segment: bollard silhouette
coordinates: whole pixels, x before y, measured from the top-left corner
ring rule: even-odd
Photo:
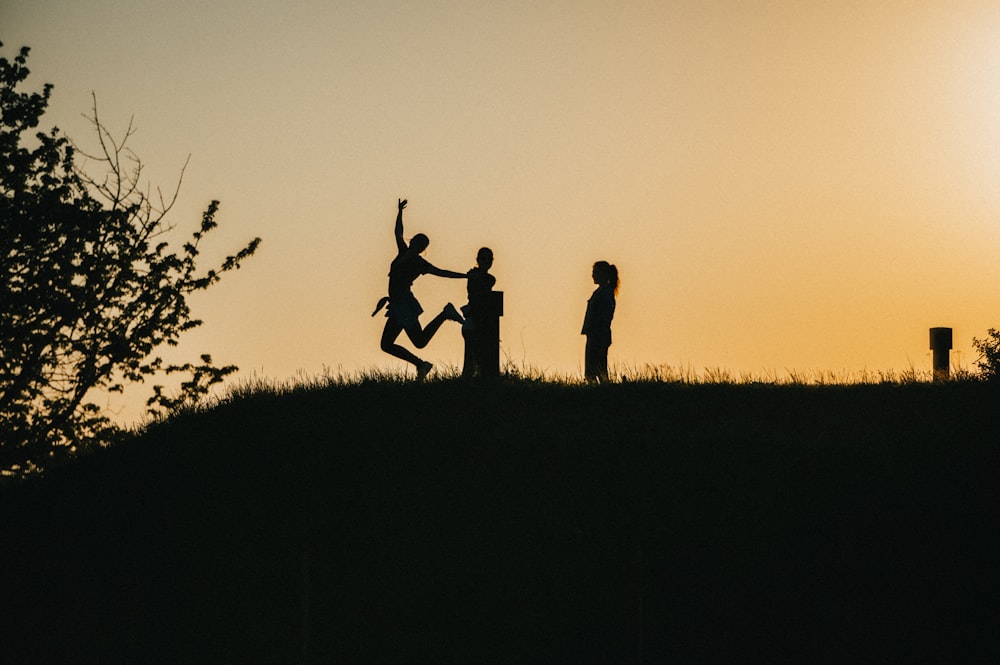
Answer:
[[[488,305],[476,319],[476,330],[464,335],[465,339],[465,354],[463,376],[498,377],[500,372],[500,318],[503,314],[503,291],[489,291]]]
[[[487,320],[487,337],[488,353],[484,350],[484,365],[481,369],[481,373],[485,376],[499,376],[500,368],[500,318],[503,314],[503,291],[491,291],[491,308]]]
[[[944,381],[948,379],[950,374],[950,351],[952,348],[952,328],[944,327],[930,328],[930,348],[933,352],[933,375],[934,381]]]

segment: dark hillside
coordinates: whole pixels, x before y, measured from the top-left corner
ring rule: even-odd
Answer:
[[[1000,392],[978,383],[825,387],[638,383],[591,387],[529,381],[480,385],[453,380],[416,384],[373,382],[235,399],[208,412],[181,415],[133,441],[60,467],[45,477],[0,492],[3,661],[13,663],[381,663],[966,662],[1000,657],[994,633],[1000,622],[1000,573],[997,562],[1000,450]]]

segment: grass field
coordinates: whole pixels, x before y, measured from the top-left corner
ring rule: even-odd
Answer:
[[[284,388],[249,386],[215,405],[150,425],[134,439],[54,469],[43,477],[5,486],[0,494],[3,661],[13,663],[403,663],[996,662],[1000,621],[1000,484],[1000,390],[979,381],[928,384],[916,381],[831,385],[646,380],[594,386],[521,378],[478,384],[450,378],[419,384],[381,376]]]

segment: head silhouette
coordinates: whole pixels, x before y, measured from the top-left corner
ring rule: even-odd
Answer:
[[[485,270],[489,270],[493,263],[494,258],[492,250],[487,247],[482,247],[477,254],[477,265]]]
[[[429,239],[425,234],[419,233],[411,239],[408,248],[419,254],[423,252],[429,246]]]
[[[592,276],[595,284],[612,286],[616,295],[619,290],[620,282],[618,272],[616,266],[605,261],[598,261],[593,266]]]

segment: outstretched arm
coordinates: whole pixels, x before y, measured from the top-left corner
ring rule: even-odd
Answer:
[[[403,238],[403,228],[402,213],[407,204],[407,200],[403,199],[398,199],[398,211],[395,226],[395,236],[397,248],[400,253],[406,250],[407,246]]]
[[[441,269],[428,263],[428,274],[446,278],[463,279],[467,278],[467,274]]]

